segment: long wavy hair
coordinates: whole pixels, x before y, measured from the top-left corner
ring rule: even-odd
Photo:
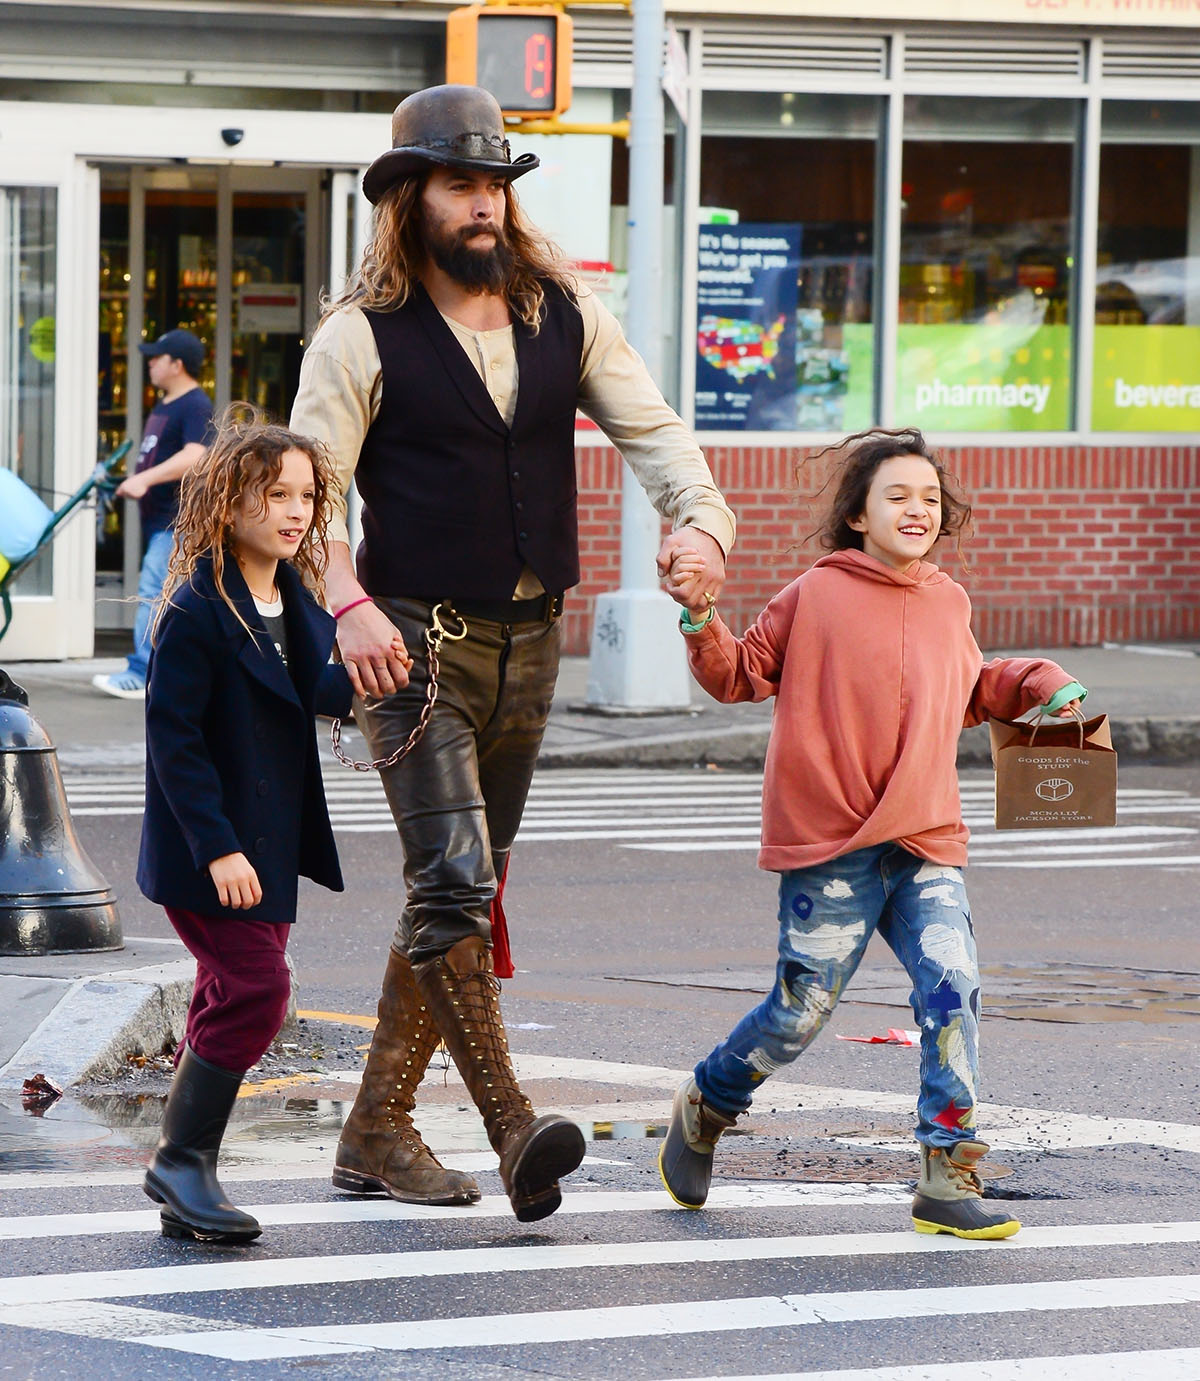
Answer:
[[[330,514],[328,494],[334,467],[322,443],[269,421],[248,404],[233,403],[220,418],[216,437],[202,458],[184,474],[180,487],[180,504],[166,580],[150,626],[153,641],[175,593],[191,580],[202,558],[211,557],[217,592],[248,632],[254,636],[229,594],[225,582],[226,563],[234,555],[231,543],[235,512],[241,507],[253,517],[266,511],[265,491],[280,476],[284,454],[296,449],[312,462],[314,495],[313,520],[289,561],[318,599],[323,598],[326,530]]]
[[[956,553],[966,566],[961,543],[971,530],[972,510],[957,481],[917,428],[891,429],[873,428],[857,433],[819,451],[809,458],[813,463],[830,456],[834,463],[832,474],[820,490],[822,494],[836,482],[836,487],[819,524],[806,540],[816,537],[824,550],[864,549],[864,534],[851,527],[850,522],[861,517],[865,510],[871,483],[877,471],[886,460],[901,456],[919,456],[928,461],[936,472],[941,493],[941,523],[936,541],[947,535],[954,536]]]
[[[400,180],[384,193],[375,207],[372,237],[364,249],[361,263],[339,294],[322,298],[323,320],[336,310],[352,307],[388,312],[405,305],[427,257],[421,198],[431,172],[425,172]],[[558,247],[530,223],[521,210],[510,181],[505,183],[504,233],[514,258],[513,269],[504,295],[514,314],[536,333],[540,327],[544,302],[544,280],[552,282],[573,298],[577,286]]]

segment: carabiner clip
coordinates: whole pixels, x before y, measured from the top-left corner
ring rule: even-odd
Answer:
[[[444,639],[452,641],[458,641],[465,638],[468,630],[465,620],[453,608],[449,601],[442,601],[441,604],[433,606],[431,614],[432,633],[439,643]],[[459,625],[459,631],[453,632],[442,623],[440,613],[443,606],[447,608],[449,617],[457,621]]]

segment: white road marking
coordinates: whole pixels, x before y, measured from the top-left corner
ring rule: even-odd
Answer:
[[[806,1261],[884,1256],[981,1252],[1001,1255],[1017,1251],[1043,1251],[1190,1244],[1200,1241],[1200,1221],[1027,1227],[1002,1245],[902,1232],[624,1242],[476,1248],[328,1255],[0,1278],[0,1308],[66,1302],[289,1287],[366,1281],[760,1261]]]
[[[125,1339],[166,1349],[238,1361],[278,1359],[321,1355],[328,1348],[408,1352],[432,1349],[476,1349],[631,1338],[685,1336],[898,1319],[969,1317],[1002,1313],[1053,1312],[1162,1307],[1200,1302],[1200,1275],[1045,1281],[932,1289],[877,1290],[735,1298],[376,1323],[131,1336]]]
[[[486,1195],[475,1205],[437,1207],[403,1204],[384,1199],[355,1198],[319,1203],[239,1205],[266,1227],[407,1221],[441,1222],[456,1219],[476,1221],[493,1218],[511,1218],[512,1207],[505,1195]],[[890,1184],[728,1184],[715,1186],[708,1200],[710,1208],[730,1210],[758,1210],[775,1207],[892,1205],[909,1203],[909,1188]],[[27,1240],[45,1237],[77,1237],[158,1232],[160,1224],[158,1209],[36,1215],[0,1218],[0,1240]],[[663,1190],[635,1191],[573,1191],[568,1184],[556,1216],[642,1212],[681,1213]]]
[[[980,1134],[996,1149],[1055,1149],[1133,1143],[1200,1152],[1200,1125],[1078,1114],[1050,1108],[1043,1109],[986,1103],[976,1105]],[[916,1092],[897,1094],[864,1089],[834,1088],[776,1079],[763,1087],[758,1114],[769,1108],[807,1111],[851,1108],[913,1117]],[[674,1090],[690,1071],[658,1067],[533,1055],[516,1055],[517,1071],[522,1079],[571,1079]],[[631,1109],[626,1116],[637,1121]]]
[[[1200,1375],[1200,1349],[1151,1349],[1143,1352],[1081,1354],[1004,1359],[981,1358],[965,1355],[951,1364],[927,1364],[844,1370],[760,1374],[731,1377],[692,1377],[686,1381],[962,1381],[965,1376],[974,1381],[1072,1381],[1195,1381]]]

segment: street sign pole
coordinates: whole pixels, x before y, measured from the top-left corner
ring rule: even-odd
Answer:
[[[621,589],[596,597],[586,701],[593,707],[612,711],[685,709],[689,703],[689,680],[683,646],[677,630],[678,606],[660,589],[654,563],[660,543],[660,518],[627,466],[622,480]],[[662,271],[664,126],[662,84],[664,25],[662,0],[633,0],[633,82],[631,111],[628,228],[628,283],[627,336],[658,383],[662,376]]]

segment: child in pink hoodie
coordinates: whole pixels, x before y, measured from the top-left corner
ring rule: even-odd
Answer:
[[[774,597],[742,639],[719,619],[712,599],[680,615],[693,675],[714,698],[727,703],[777,697],[764,774],[761,867],[780,873],[779,956],[773,990],[696,1068],[678,1091],[658,1164],[664,1183],[677,1203],[699,1209],[708,1197],[715,1142],[750,1105],[756,1086],[805,1050],[824,1025],[877,930],[907,969],[922,1043],[917,1129],[923,1167],[912,1209],[916,1231],[988,1239],[1011,1236],[1020,1222],[984,1207],[977,1165],[988,1148],[975,1134],[979,981],[970,911],[960,869],[968,857],[955,768],[959,731],[994,716],[1013,718],[1035,707],[1069,716],[1087,692],[1055,663],[1041,659],[998,659],[985,664],[970,629],[970,603],[964,589],[925,558],[942,535],[962,533],[971,515],[919,430],[861,432],[843,442],[841,476],[820,536],[829,553]],[[680,551],[671,572],[682,577],[702,567],[696,555]]]

